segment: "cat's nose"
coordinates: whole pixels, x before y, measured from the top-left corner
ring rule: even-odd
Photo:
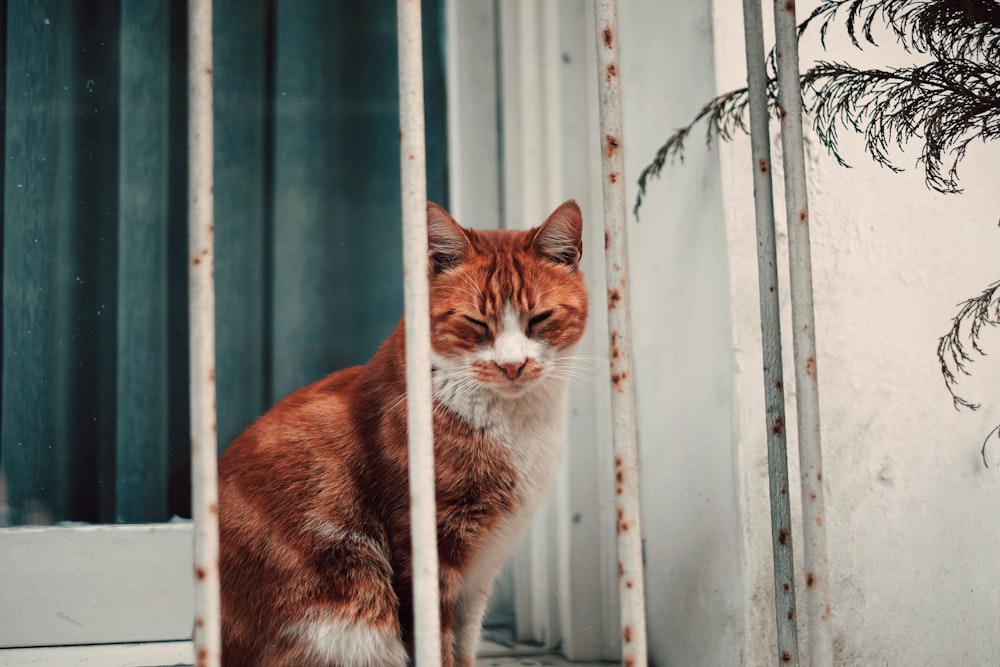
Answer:
[[[521,362],[505,363],[497,363],[498,366],[504,370],[508,378],[512,380],[518,378],[526,363],[526,361],[519,361]]]

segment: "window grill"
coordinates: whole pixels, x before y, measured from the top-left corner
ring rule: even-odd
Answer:
[[[212,230],[213,177],[212,76],[212,0],[190,0],[189,21],[189,198],[192,449],[192,487],[195,528],[195,649],[198,665],[217,665],[220,661],[214,345],[214,272]],[[398,0],[400,123],[410,469],[411,521],[414,567],[416,662],[423,667],[441,664],[432,435],[426,231],[426,188],[420,0]],[[616,1],[595,0],[609,333],[609,353],[620,585],[622,660],[627,667],[645,667],[647,660],[634,384],[630,324],[623,143]],[[774,3],[789,245],[795,374],[798,388],[798,411],[811,665],[832,665],[825,543],[815,342],[806,191],[794,3]],[[764,339],[765,389],[779,659],[784,664],[798,664],[787,467],[783,426],[784,410],[776,283],[776,260],[760,0],[744,0],[748,79],[750,89],[761,310]]]

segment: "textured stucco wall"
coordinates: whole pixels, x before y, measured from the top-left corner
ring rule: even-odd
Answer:
[[[947,196],[927,191],[913,151],[900,156],[901,175],[874,166],[850,137],[852,170],[839,167],[807,132],[807,152],[829,560],[837,665],[995,664],[1000,651],[1000,587],[996,586],[996,554],[1000,548],[1000,446],[991,450],[991,468],[985,468],[978,454],[984,437],[1000,419],[1000,376],[994,356],[979,358],[970,366],[976,374],[962,384],[970,399],[984,404],[980,412],[955,411],[942,382],[935,352],[938,337],[947,331],[958,304],[998,279],[1000,195],[995,183],[1000,146],[974,147],[960,171],[964,194]],[[747,599],[744,665],[773,663],[773,605],[754,235],[748,140],[741,140],[720,149],[727,240],[734,368],[733,385],[743,541],[743,583]],[[714,2],[715,66],[719,92],[744,84],[741,13],[735,0]],[[859,54],[839,41],[827,57],[867,65],[904,61],[898,51],[876,50]],[[799,524],[794,401],[788,400],[789,450],[791,455],[793,524]],[[785,235],[779,222],[779,268],[782,284],[783,331],[790,331]],[[1000,339],[989,331],[985,351],[1000,354]],[[805,58],[820,53],[808,40],[802,48]],[[801,563],[801,531],[793,533]],[[800,634],[804,664],[808,664],[805,636]],[[805,585],[796,581],[802,611]],[[775,151],[776,177],[780,177],[780,151]],[[785,368],[791,369],[790,344],[785,351]],[[787,378],[789,400],[795,396],[792,378]]]

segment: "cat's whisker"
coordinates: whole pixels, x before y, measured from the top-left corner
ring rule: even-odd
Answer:
[[[483,298],[482,290],[479,284],[474,281],[470,275],[466,274],[462,274],[460,277],[465,283],[471,287],[474,292],[475,292],[479,299]]]
[[[481,298],[481,294],[476,294],[462,286],[458,285],[444,285],[440,286],[437,286],[433,289],[438,290],[454,290],[458,291],[463,292],[472,298],[476,303]]]
[[[598,377],[565,371],[553,370],[548,376],[554,379],[566,380],[573,384],[577,381],[583,381],[595,387],[598,383]]]
[[[574,355],[558,357],[554,360],[561,363],[564,362],[569,362],[573,363],[578,362],[589,365],[596,365],[607,366],[609,362],[608,357],[604,356]]]
[[[582,374],[597,375],[607,371],[608,366],[603,364],[581,364],[573,362],[571,363],[560,363],[552,364],[552,368],[563,370],[570,370],[578,372]]]

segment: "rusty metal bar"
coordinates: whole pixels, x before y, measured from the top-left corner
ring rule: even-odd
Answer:
[[[430,345],[424,110],[421,18],[420,0],[397,0],[400,109],[400,138],[404,273],[407,405],[409,445],[409,486],[411,502],[411,533],[413,564],[415,663],[423,667],[435,667],[441,664],[439,592],[434,475]]]
[[[647,667],[647,652],[644,583],[638,478],[638,456],[628,269],[626,214],[619,54],[618,47],[617,4],[615,0],[595,0],[595,23],[597,39],[598,86],[600,110],[600,142],[602,158],[602,181],[606,255],[606,281],[607,285],[613,450],[616,477],[617,533],[622,651],[622,664],[628,667]]]
[[[812,667],[826,667],[833,665],[832,632],[830,620],[829,591],[824,504],[818,383],[809,228],[809,215],[803,137],[801,91],[799,78],[798,41],[794,1],[774,0],[777,68],[785,190],[797,405],[797,417],[802,503],[805,573],[810,663]]]
[[[743,5],[755,207],[759,296],[762,338],[763,370],[771,519],[778,665],[797,665],[799,661],[787,452],[781,334],[775,231],[775,217],[772,185],[769,122],[762,14],[760,0],[743,0]]]
[[[212,0],[190,0],[188,24],[189,53],[188,74],[189,96],[189,124],[188,141],[189,163],[188,189],[189,201],[189,298],[192,510],[194,522],[195,624],[193,636],[198,667],[217,667],[221,660],[219,569],[215,355],[214,232],[213,209],[214,200]]]

